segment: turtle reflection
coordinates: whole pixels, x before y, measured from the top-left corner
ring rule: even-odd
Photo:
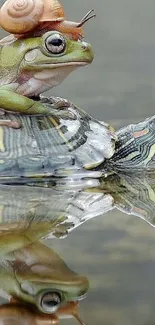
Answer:
[[[93,179],[82,179],[77,182],[76,179],[71,181],[67,178],[55,180],[55,186],[51,188],[49,182],[48,187],[14,186],[9,186],[5,185],[0,187],[0,209],[1,213],[0,236],[0,248],[3,243],[3,251],[2,253],[0,249],[0,257],[4,251],[6,248],[12,250],[18,249],[22,247],[30,242],[35,242],[40,239],[49,238],[64,238],[67,234],[80,225],[90,219],[104,214],[115,208],[119,209],[125,213],[134,215],[140,217],[149,223],[154,226],[155,222],[154,216],[155,206],[155,173],[146,173],[148,174],[130,176],[126,174],[112,174],[105,178]],[[14,241],[14,236],[19,239]],[[5,241],[8,245],[4,245]]]
[[[136,216],[141,218],[154,227],[155,225],[155,173],[148,173],[144,175],[138,175],[130,176],[126,174],[119,175],[117,174],[112,175],[101,181],[100,186],[100,191],[111,195],[114,201],[114,207],[122,211],[127,214]]]

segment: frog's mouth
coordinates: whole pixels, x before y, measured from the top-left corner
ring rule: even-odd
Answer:
[[[89,64],[93,61],[89,60],[84,61],[84,60],[81,61],[77,60],[79,61],[74,61],[62,63],[56,63],[52,64],[54,63],[51,64],[47,63],[43,63],[40,65],[40,69],[38,70],[41,70],[43,68],[48,68],[46,69],[53,68],[61,68],[69,66],[68,67],[80,66],[84,66]],[[39,65],[35,64],[33,65],[37,67]]]
[[[87,292],[83,294],[82,294],[77,297],[77,300],[80,301],[86,298],[87,296]]]
[[[74,66],[75,65],[79,66],[83,65],[81,66],[89,64],[91,61],[87,60],[85,61],[81,60],[83,61],[75,61],[63,63],[56,64],[57,68],[58,67],[67,66]],[[53,68],[55,65],[55,64],[53,64]]]

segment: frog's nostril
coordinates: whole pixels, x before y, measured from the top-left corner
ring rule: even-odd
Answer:
[[[84,42],[82,42],[82,48],[83,50],[87,50],[89,46],[88,47],[88,43]]]

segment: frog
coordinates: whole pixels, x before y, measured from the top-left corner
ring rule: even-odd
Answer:
[[[51,108],[62,108],[65,106],[70,106],[70,102],[61,98],[57,101],[53,95],[53,106],[49,108],[45,105],[41,104],[39,100],[42,93],[60,84],[70,73],[78,68],[92,63],[94,56],[91,45],[83,40],[74,40],[63,34],[57,31],[49,31],[38,37],[17,38],[11,34],[7,36],[0,41],[0,102],[1,114],[8,112],[24,114],[32,116],[35,115],[51,115]],[[1,119],[0,121],[0,125],[16,128],[20,128],[22,126],[16,121]]]
[[[5,186],[1,185],[0,188],[0,299],[3,298],[9,303],[15,302],[32,306],[42,313],[47,314],[58,312],[60,308],[66,309],[69,302],[78,302],[87,295],[89,287],[89,281],[86,275],[72,270],[65,262],[63,258],[53,248],[53,239],[58,240],[60,233],[65,234],[71,225],[70,216],[70,194],[63,191],[62,193],[53,188],[29,186],[18,186],[13,185]],[[58,206],[53,204],[59,202]]]

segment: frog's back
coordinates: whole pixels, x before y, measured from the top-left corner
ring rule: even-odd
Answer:
[[[15,40],[15,37],[12,35],[10,35],[0,40],[0,86],[11,84],[15,80],[16,72],[15,64],[13,64],[11,57],[11,49],[10,47]],[[14,58],[16,57],[13,52],[13,56]],[[10,57],[7,56],[9,55]]]

